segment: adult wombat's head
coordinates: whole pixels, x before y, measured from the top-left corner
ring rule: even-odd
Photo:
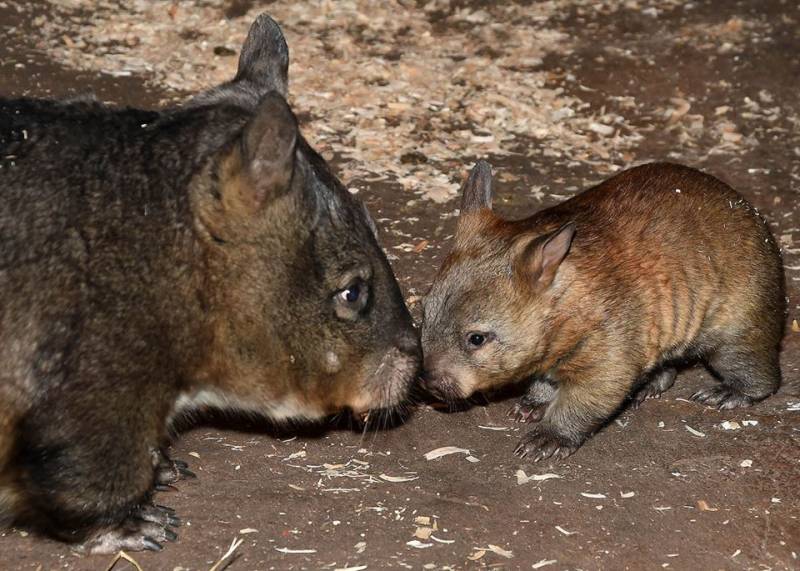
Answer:
[[[417,335],[388,262],[376,240],[376,229],[364,206],[346,190],[322,159],[299,134],[296,118],[284,98],[287,82],[288,50],[276,22],[262,15],[253,25],[241,55],[236,79],[193,100],[190,105],[229,105],[249,110],[244,128],[210,161],[192,183],[192,201],[197,228],[203,244],[213,337],[212,350],[199,374],[207,389],[195,397],[219,404],[262,412],[275,419],[314,418],[348,408],[358,413],[399,404],[406,396],[421,361]]]

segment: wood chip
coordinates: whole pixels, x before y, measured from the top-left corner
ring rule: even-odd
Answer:
[[[412,476],[392,476],[382,473],[379,477],[383,480],[394,483],[407,482],[415,480],[420,477],[416,475]]]
[[[508,559],[513,558],[513,552],[492,544],[489,544],[486,550],[494,553],[500,556]]]
[[[688,425],[685,425],[686,430],[690,432],[692,434],[699,437],[704,438],[706,435],[704,433],[697,430]]]
[[[538,562],[532,565],[531,568],[533,569],[537,569],[557,563],[557,560],[549,560],[543,559]]]
[[[580,495],[587,498],[598,499],[606,499],[606,495],[601,493],[589,493],[581,492]]]
[[[522,485],[527,483],[531,481],[543,481],[551,479],[561,479],[562,476],[552,473],[539,474],[535,474],[528,476],[523,470],[519,469],[515,473],[517,480],[518,485]]]
[[[294,549],[282,547],[275,547],[274,549],[279,552],[286,554],[312,554],[317,553],[317,549]]]
[[[470,560],[472,561],[476,561],[480,559],[485,556],[486,552],[486,550],[482,549],[477,549],[474,553],[466,557]]]
[[[462,453],[466,455],[470,455],[470,450],[453,446],[444,446],[427,452],[424,456],[426,460],[432,460],[440,458],[448,455]]]
[[[420,253],[428,247],[429,241],[427,240],[422,240],[413,248],[413,252],[416,253]]]
[[[423,543],[418,540],[411,540],[406,543],[408,546],[413,547],[419,549],[423,549],[428,548],[433,546],[433,544],[431,543]]]
[[[707,502],[707,501],[701,499],[697,501],[697,507],[702,511],[714,512],[718,511],[718,508],[714,508],[710,506]]]

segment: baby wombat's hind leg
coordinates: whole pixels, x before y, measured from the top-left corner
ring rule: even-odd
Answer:
[[[557,393],[556,389],[550,381],[543,379],[534,379],[528,390],[509,411],[508,415],[514,418],[517,422],[539,422],[543,417],[549,404],[555,397]]]
[[[634,408],[638,408],[645,400],[653,398],[660,398],[661,394],[672,387],[678,371],[673,367],[663,367],[651,373],[645,382],[631,398],[632,404]]]
[[[717,350],[708,358],[708,365],[719,378],[721,384],[699,390],[691,396],[691,400],[722,409],[750,406],[776,392],[780,385],[779,355],[777,346],[760,350],[754,347],[744,347],[728,345]]]

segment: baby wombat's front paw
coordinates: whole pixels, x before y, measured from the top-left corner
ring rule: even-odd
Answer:
[[[137,551],[149,550],[154,551],[161,551],[163,542],[177,540],[177,534],[170,528],[179,526],[181,522],[172,509],[162,506],[150,504],[139,507],[118,527],[101,533],[88,540],[76,548],[79,552],[95,554],[112,554],[120,550]]]
[[[508,411],[508,416],[513,418],[514,421],[524,423],[535,423],[541,421],[545,413],[549,403],[534,403],[527,400],[523,397]]]
[[[544,425],[538,425],[524,436],[522,440],[515,450],[515,454],[523,458],[527,458],[531,459],[535,462],[552,457],[563,459],[572,454],[580,445],[580,443],[571,438],[560,435],[554,428]]]

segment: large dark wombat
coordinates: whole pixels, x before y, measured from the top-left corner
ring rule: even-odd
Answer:
[[[345,408],[358,412],[396,405],[404,398],[420,361],[417,335],[364,206],[351,196],[299,134],[296,120],[285,100],[288,51],[279,27],[266,15],[255,22],[243,48],[236,78],[172,111],[114,110],[93,102],[64,103],[26,99],[0,102],[0,521],[28,523],[96,552],[160,547],[158,542],[174,538],[175,515],[150,503],[150,492],[186,473],[185,464],[168,460],[163,451],[172,419],[200,404],[257,412],[273,419],[316,419]]]
[[[780,385],[779,352],[786,307],[781,256],[765,222],[739,194],[718,179],[690,168],[671,164],[651,164],[630,169],[564,202],[522,220],[505,221],[491,211],[491,173],[487,163],[478,164],[463,188],[462,210],[452,252],[448,255],[425,301],[422,335],[428,389],[445,398],[458,398],[515,381],[534,380],[516,409],[518,419],[536,423],[516,451],[536,459],[570,455],[631,396],[636,403],[669,389],[676,376],[675,365],[687,360],[703,360],[721,382],[695,393],[694,400],[721,408],[748,406],[774,393]]]

